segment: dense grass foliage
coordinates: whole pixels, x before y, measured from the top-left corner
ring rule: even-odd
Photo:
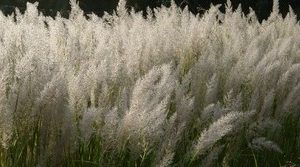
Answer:
[[[26,11],[26,3],[28,2],[32,3],[37,2],[39,3],[38,8],[45,15],[55,17],[57,12],[60,12],[62,16],[67,18],[69,14],[70,10],[69,0],[0,0],[0,10],[7,15],[13,13],[15,8],[19,8],[21,12]],[[231,0],[233,9],[237,9],[240,4],[244,14],[249,14],[249,8],[252,8],[255,12],[259,21],[264,20],[268,18],[272,10],[273,0]],[[101,17],[105,12],[112,14],[116,9],[119,0],[77,0],[81,9],[87,14],[94,13]],[[225,11],[225,5],[228,0],[173,0],[180,8],[188,7],[191,12],[195,14],[199,13],[202,14],[210,8],[211,4],[216,5],[221,5],[219,9],[223,12]],[[166,6],[170,6],[172,0],[126,0],[126,5],[128,9],[132,8],[137,11],[142,11],[146,16],[147,7],[154,8],[159,7],[162,5]],[[289,4],[298,16],[298,21],[300,18],[300,0],[279,0],[280,7],[279,8],[281,14],[286,15],[289,10]]]
[[[267,21],[259,24],[253,11],[245,17],[240,10],[232,11],[230,3],[227,4],[226,14],[222,14],[217,7],[213,7],[201,17],[193,15],[186,9],[182,10],[174,5],[157,9],[145,19],[141,13],[127,13],[125,2],[121,0],[116,14],[102,17],[91,15],[89,19],[83,16],[83,12],[73,0],[70,18],[66,19],[58,16],[55,19],[41,15],[34,4],[27,4],[27,12],[8,17],[0,15],[0,166],[165,166],[292,166],[300,163],[300,27],[292,10],[285,19],[278,13],[278,1],[274,2],[273,12]]]

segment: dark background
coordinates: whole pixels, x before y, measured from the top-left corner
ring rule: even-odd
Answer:
[[[11,14],[16,6],[23,12],[26,8],[26,2],[32,2],[39,1],[38,9],[46,15],[55,16],[57,12],[61,12],[63,16],[68,17],[70,9],[69,0],[4,0],[0,0],[0,10],[5,14]],[[249,7],[254,9],[260,21],[267,18],[272,10],[273,0],[231,0],[234,8],[237,8],[238,4],[242,5],[243,12],[246,14],[249,12]],[[114,11],[118,3],[118,0],[79,0],[80,7],[84,10],[86,14],[93,12],[100,16],[103,15],[104,11],[111,13]],[[221,8],[224,12],[226,0],[175,0],[176,4],[182,7],[189,6],[189,9],[194,13],[202,13],[209,8],[210,4],[223,4]],[[132,7],[138,11],[145,11],[148,5],[152,8],[164,5],[168,6],[170,4],[170,0],[127,0],[127,4],[128,8]],[[279,0],[280,4],[280,12],[285,16],[289,9],[289,4],[294,10],[297,14],[299,19],[300,11],[300,0]]]

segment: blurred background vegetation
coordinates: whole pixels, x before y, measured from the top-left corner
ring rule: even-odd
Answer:
[[[23,12],[26,8],[26,2],[39,2],[39,10],[45,14],[51,16],[55,16],[58,11],[64,16],[68,16],[70,9],[69,0],[0,0],[0,10],[5,14],[10,14],[14,11],[15,7],[19,8]],[[266,19],[269,15],[272,8],[273,0],[231,0],[234,8],[237,8],[240,3],[245,14],[249,12],[249,7],[255,10],[257,15],[260,20]],[[93,12],[100,16],[103,15],[104,11],[111,13],[114,11],[118,3],[118,0],[79,0],[80,7],[87,13]],[[221,6],[221,10],[225,9],[225,4],[227,0],[175,0],[176,3],[183,8],[184,7],[188,6],[190,10],[194,13],[199,13],[203,12],[209,8],[211,4],[224,4]],[[138,11],[145,11],[148,6],[152,8],[164,5],[169,6],[171,0],[127,0],[127,6],[132,7]],[[289,4],[294,10],[297,14],[299,19],[300,11],[300,0],[280,0],[280,11],[285,16],[289,9]]]

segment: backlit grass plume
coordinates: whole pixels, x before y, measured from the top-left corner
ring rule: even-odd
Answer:
[[[47,17],[38,12],[36,4],[27,3],[27,11],[22,15],[17,9],[14,16],[0,16],[0,166],[165,166],[283,166],[300,164],[300,26],[292,10],[284,19],[278,12],[279,3],[275,0],[271,17],[260,24],[252,11],[245,16],[240,9],[233,11],[229,0],[225,14],[220,12],[218,6],[213,6],[203,15],[194,15],[186,9],[182,10],[173,3],[169,8],[165,7],[149,10],[147,17],[141,13],[128,12],[124,1],[120,1],[117,11],[113,15],[105,14],[102,18],[95,15],[84,16],[76,1],[71,0],[72,9],[69,19],[63,18],[58,14],[55,18]]]

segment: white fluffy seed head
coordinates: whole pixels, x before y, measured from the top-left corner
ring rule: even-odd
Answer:
[[[168,111],[168,107],[171,95],[174,89],[175,83],[174,77],[171,73],[171,65],[163,65],[159,67],[155,67],[147,74],[141,79],[137,81],[133,90],[129,111],[126,114],[123,120],[122,129],[123,133],[128,136],[130,141],[141,142],[147,142],[151,145],[159,141],[164,132],[163,128],[165,123]]]
[[[193,152],[194,157],[200,155],[204,154],[213,147],[216,142],[217,142],[230,132],[235,128],[236,124],[235,124],[237,120],[243,117],[243,113],[237,112],[230,112],[211,124],[208,128],[202,132],[195,146],[194,147],[194,154]]]

